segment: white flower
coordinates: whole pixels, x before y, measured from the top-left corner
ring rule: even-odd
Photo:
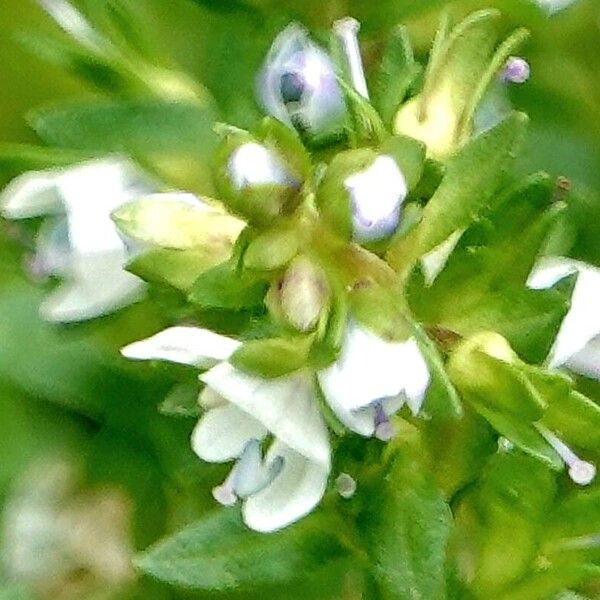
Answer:
[[[600,269],[575,260],[564,258],[544,258],[536,266],[529,277],[528,286],[534,289],[547,289],[565,277],[574,273],[578,275],[571,302],[571,307],[562,324],[548,358],[549,366],[554,367],[566,366],[577,372],[600,379],[600,313],[598,306],[600,295]]]
[[[258,96],[266,111],[284,123],[315,134],[322,134],[339,128],[345,114],[345,106],[332,61],[324,51],[311,42],[306,31],[299,25],[291,24],[274,41],[257,81]]]
[[[337,361],[318,374],[318,380],[328,403],[343,423],[352,430],[366,436],[375,435],[384,440],[394,434],[388,418],[406,402],[415,415],[420,411],[430,380],[428,367],[414,339],[398,342],[386,341],[350,320],[347,328],[341,354]]]
[[[35,263],[42,274],[64,277],[65,281],[42,303],[41,314],[48,320],[61,322],[78,321],[100,316],[138,299],[143,289],[143,282],[123,269],[126,258],[126,248],[110,216],[113,210],[127,202],[154,190],[154,184],[127,161],[111,158],[91,161],[70,167],[25,173],[11,181],[0,196],[0,206],[5,217],[15,219],[48,216],[52,217],[40,230]]]
[[[199,328],[175,327],[124,348],[121,352],[128,358],[166,360],[212,368],[199,377],[207,385],[200,396],[200,402],[205,410],[192,435],[192,447],[198,456],[208,462],[236,462],[225,482],[212,491],[216,499],[227,506],[242,498],[244,520],[250,528],[264,532],[280,529],[308,514],[319,502],[325,491],[331,466],[331,450],[326,425],[320,413],[314,382],[308,370],[301,370],[281,378],[265,379],[245,374],[226,361],[241,342]],[[403,342],[386,342],[350,321],[341,358],[317,376],[327,401],[343,423],[361,435],[388,438],[390,433],[389,414],[396,411],[406,399],[415,414],[419,411],[429,380],[429,372],[413,339]],[[267,440],[272,440],[263,459],[260,446]]]
[[[405,178],[396,162],[391,156],[381,155],[367,168],[346,178],[344,184],[350,196],[354,239],[359,242],[373,241],[390,235],[397,229],[400,217],[401,206],[408,194],[408,187]]]
[[[240,191],[247,187],[272,184],[295,186],[297,182],[287,173],[284,166],[274,153],[261,144],[254,142],[247,142],[235,149],[229,158],[228,169],[232,182],[236,190]]]

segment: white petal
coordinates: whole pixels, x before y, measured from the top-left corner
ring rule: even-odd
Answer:
[[[584,348],[572,356],[566,361],[565,366],[575,372],[600,381],[600,337],[597,337],[586,344]]]
[[[528,282],[529,287],[536,289],[551,287],[559,280],[572,273],[577,272],[578,276],[571,301],[571,307],[562,324],[549,357],[549,366],[554,367],[561,366],[575,354],[584,348],[588,342],[600,334],[600,310],[598,310],[598,300],[600,296],[600,269],[577,261],[561,258],[550,258],[543,260],[536,266],[531,275]]]
[[[228,363],[221,363],[200,377],[206,384],[228,400],[263,423],[271,433],[298,452],[315,461],[325,463],[329,461],[330,448],[327,430],[320,414],[315,396],[314,387],[309,377],[301,373],[274,379],[264,379],[244,374]]]
[[[366,241],[380,238],[390,234],[397,228],[400,214],[399,210],[408,193],[407,183],[395,160],[390,156],[382,155],[377,157],[371,166],[346,178],[344,184],[351,197],[354,235],[358,241]]]
[[[252,439],[262,440],[268,433],[265,427],[258,421],[232,404],[227,404],[209,410],[201,417],[193,431],[191,441],[193,451],[202,459],[209,462],[225,462],[238,457],[242,452],[247,442]]]
[[[320,501],[325,491],[330,468],[329,462],[325,463],[311,461],[279,441],[275,441],[270,448],[266,458],[267,462],[273,461],[278,455],[284,458],[283,469],[270,485],[263,490],[253,495],[246,500],[243,507],[243,517],[246,524],[252,529],[262,532],[270,532],[283,528],[308,514]]]
[[[373,333],[350,321],[347,328],[341,355],[335,363],[319,373],[318,377],[326,398],[334,410],[343,406],[346,411],[356,410],[369,405],[376,400],[395,397],[404,392],[413,407],[420,403],[429,383],[429,371],[415,341],[411,339],[401,342],[390,342],[382,339]]]
[[[57,322],[76,322],[104,315],[142,298],[145,287],[143,281],[122,269],[123,259],[123,251],[115,251],[88,255],[75,255],[71,257],[68,272],[65,272],[66,280],[44,300],[40,308],[40,313],[44,319]]]
[[[62,170],[48,170],[46,171],[31,171],[13,179],[4,189],[0,195],[0,206],[3,216],[10,219],[18,219],[35,217],[48,214],[57,214],[63,210],[62,199],[57,184],[57,179]]]
[[[291,178],[286,172],[284,167],[277,157],[263,145],[253,142],[248,142],[239,146],[231,155],[228,166],[230,176],[236,189],[240,190],[246,187],[270,184],[291,184]]]
[[[231,338],[217,334],[209,330],[193,327],[179,326],[166,329],[146,339],[131,344],[123,348],[120,352],[127,358],[141,360],[161,360],[205,368],[212,366],[218,361],[228,359],[241,343]]]
[[[84,163],[66,170],[56,179],[58,185],[69,223],[70,242],[75,252],[85,253],[119,249],[123,247],[123,243],[111,218],[111,213],[120,206],[140,196],[154,191],[153,183],[146,178],[128,161],[117,159],[106,159]]]

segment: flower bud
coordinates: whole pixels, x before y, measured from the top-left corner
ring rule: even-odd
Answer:
[[[300,25],[292,24],[279,34],[271,47],[257,81],[257,95],[266,112],[286,124],[311,135],[328,135],[340,129],[345,113],[345,105],[342,93],[337,81],[334,65],[328,55],[309,39],[307,32]]]
[[[388,237],[396,231],[400,223],[401,207],[408,194],[408,185],[405,177],[396,160],[390,155],[361,150],[341,155],[339,161],[334,160],[327,173],[318,194],[318,200],[323,216],[338,233],[358,243],[371,243]]]
[[[253,223],[268,224],[276,217],[292,212],[298,204],[300,183],[292,173],[284,159],[274,149],[256,140],[248,134],[243,132],[231,138],[226,139],[217,157],[217,184],[221,195],[229,209]]]
[[[530,66],[527,61],[520,57],[511,56],[508,59],[502,74],[502,80],[506,83],[522,84],[529,80],[530,74]]]
[[[300,255],[291,263],[279,285],[278,291],[279,309],[283,318],[297,330],[305,332],[314,329],[329,301],[330,291],[328,283],[322,270],[307,258]]]

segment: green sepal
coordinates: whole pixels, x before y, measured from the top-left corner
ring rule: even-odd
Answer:
[[[413,190],[419,182],[423,173],[426,150],[424,144],[412,138],[401,135],[395,135],[387,138],[379,148],[380,153],[392,156],[396,162],[406,180],[409,190]]]
[[[377,111],[369,101],[358,93],[358,92],[341,78],[337,78],[345,97],[348,114],[346,127],[351,147],[356,148],[364,146],[377,146],[389,135]]]
[[[401,296],[395,290],[369,283],[355,287],[349,292],[348,299],[352,317],[383,339],[393,341],[403,341],[412,336],[412,328],[407,318]]]
[[[218,265],[203,273],[195,280],[189,295],[190,302],[204,308],[218,308],[234,310],[240,310],[261,306],[267,289],[267,284],[259,275],[255,275],[245,270],[238,270],[235,259]]]
[[[249,374],[269,379],[283,376],[291,373],[303,367],[307,362],[313,338],[313,336],[293,336],[282,338],[249,340],[236,350],[229,360],[235,367]]]
[[[132,259],[126,266],[127,270],[148,282],[171,286],[185,293],[189,292],[195,282],[202,273],[214,267],[227,259],[229,253],[222,255],[207,253],[204,249],[176,250],[157,248],[148,251]]]
[[[243,256],[243,263],[246,268],[262,271],[271,271],[281,269],[293,259],[299,252],[302,241],[302,232],[291,223],[285,223],[273,227],[257,234],[249,244]]]

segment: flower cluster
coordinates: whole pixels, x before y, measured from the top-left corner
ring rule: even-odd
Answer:
[[[451,30],[442,25],[425,72],[416,62],[403,32],[392,41],[391,60],[384,60],[378,90],[369,90],[359,49],[357,21],[345,18],[333,26],[331,56],[314,42],[300,25],[290,25],[276,39],[257,78],[258,97],[268,116],[252,132],[220,123],[214,127],[220,138],[214,162],[215,199],[172,190],[119,157],[20,176],[4,190],[0,204],[10,219],[52,215],[39,233],[33,263],[37,272],[66,279],[41,308],[44,315],[58,321],[82,320],[104,314],[140,297],[144,280],[166,284],[184,294],[196,322],[176,325],[121,349],[127,359],[174,362],[197,371],[201,415],[190,439],[194,451],[203,461],[234,464],[223,482],[213,489],[214,499],[226,506],[239,502],[248,527],[265,533],[281,529],[308,514],[320,502],[333,478],[341,497],[350,498],[361,483],[337,466],[335,451],[348,433],[392,442],[401,418],[435,417],[438,410],[460,418],[465,405],[488,421],[510,448],[517,447],[559,470],[567,463],[572,480],[585,486],[595,478],[595,465],[578,457],[561,437],[587,448],[569,426],[566,410],[600,414],[557,368],[564,365],[597,377],[598,368],[590,354],[600,330],[587,303],[598,287],[597,268],[554,258],[537,260],[559,206],[546,178],[527,180],[520,188],[505,190],[510,162],[520,142],[526,118],[512,111],[505,89],[526,82],[530,75],[529,63],[513,54],[527,34],[519,29],[498,47],[492,28],[496,11],[481,11]],[[551,314],[537,338],[518,324],[534,322],[541,301]],[[515,264],[503,258],[520,227],[525,231]],[[580,275],[569,313],[563,289],[574,270]],[[562,394],[570,400],[567,407],[554,400]]]

